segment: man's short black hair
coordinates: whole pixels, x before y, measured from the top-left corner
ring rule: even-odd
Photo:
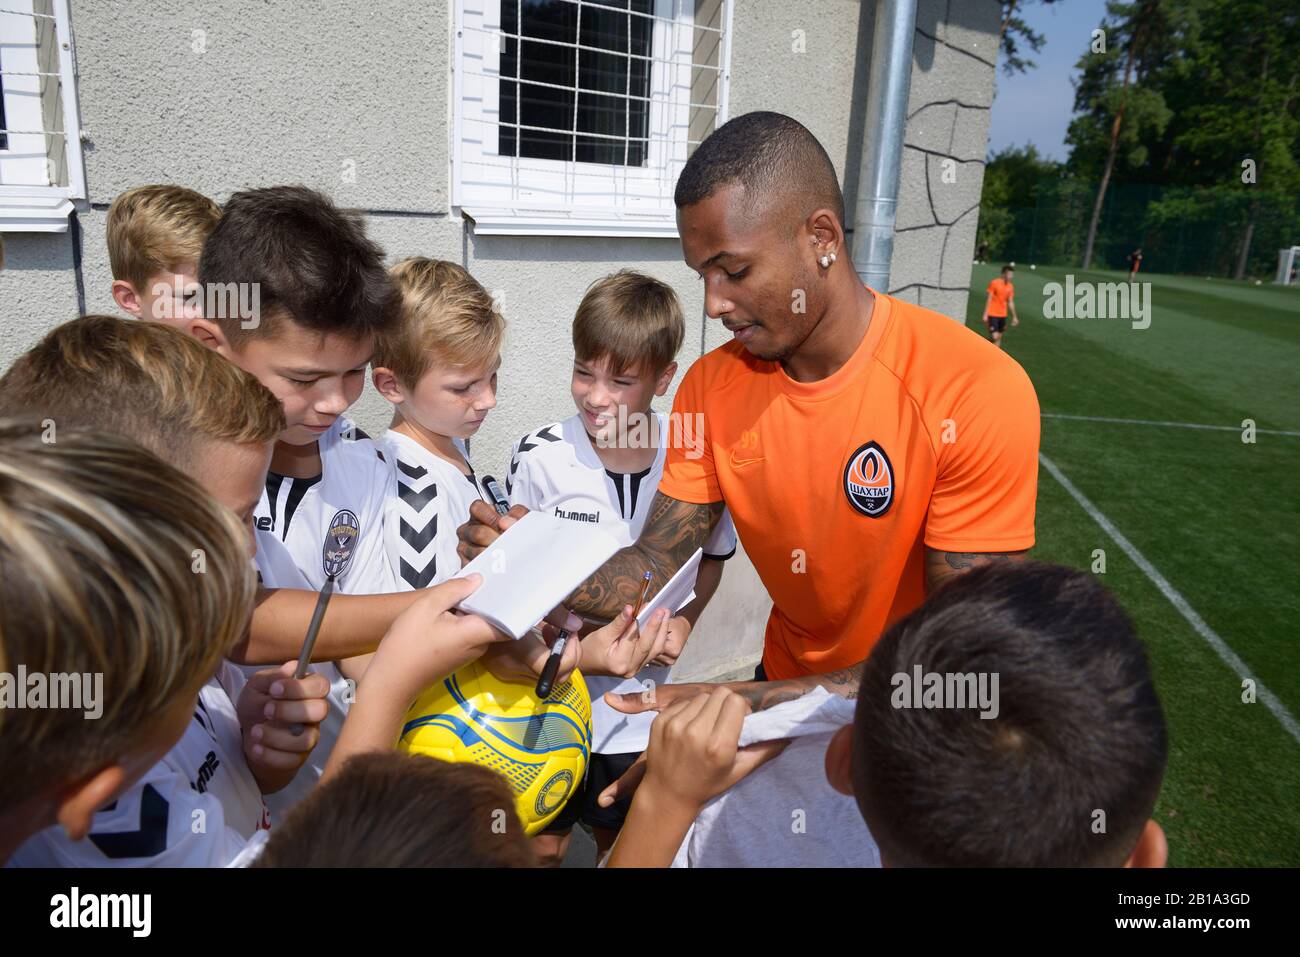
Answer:
[[[1122,607],[1092,575],[1065,567],[1031,562],[1003,562],[976,568],[939,588],[921,607],[888,629],[866,662],[856,713],[853,777],[858,803],[887,863],[893,866],[1120,866],[1131,855],[1154,808],[1167,760],[1166,727],[1143,647]],[[998,674],[998,714],[982,719],[978,708],[895,707],[896,674],[911,679],[918,664],[926,674]]]
[[[396,318],[397,292],[385,269],[382,249],[366,236],[361,215],[338,209],[326,195],[303,186],[279,186],[235,192],[224,207],[222,217],[205,242],[199,265],[199,280],[206,291],[212,284],[257,283],[260,300],[259,325],[247,330],[236,316],[211,316],[233,340],[272,333],[277,320],[285,317],[314,332],[364,338],[386,329]]]
[[[1014,267],[1008,264],[1009,265],[1005,265],[1001,268],[1001,272],[1005,273],[1006,272],[1014,272]]]
[[[693,205],[709,197],[723,187],[735,183],[743,184],[750,212],[776,201],[797,201],[803,217],[822,207],[832,209],[843,225],[845,216],[843,197],[832,162],[820,143],[807,128],[791,117],[775,112],[759,111],[745,114],[732,119],[705,138],[688,160],[676,184],[674,200],[678,208]]]

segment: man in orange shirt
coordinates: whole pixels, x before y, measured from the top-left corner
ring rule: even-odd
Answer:
[[[968,568],[1025,553],[1033,544],[1040,411],[1033,388],[1018,364],[951,319],[867,288],[859,281],[847,253],[842,195],[830,159],[808,129],[782,114],[759,112],[735,118],[705,140],[686,164],[674,194],[685,261],[704,279],[706,314],[719,318],[735,338],[694,363],[675,394],[674,413],[704,421],[703,449],[669,447],[663,479],[641,534],[574,592],[567,604],[585,617],[608,619],[636,600],[643,570],[653,571],[652,591],[663,585],[706,539],[725,506],[773,602],[757,681],[732,685],[756,709],[801,695],[815,685],[854,697],[868,651],[888,625],[920,604],[927,590]],[[462,558],[472,558],[510,523],[476,502],[472,520],[459,530]],[[652,706],[625,695],[623,711],[665,706],[711,686],[685,684],[660,687]]]
[[[1006,320],[1009,309],[1013,326],[1019,325],[1014,302],[1014,287],[1011,281],[1014,275],[1014,270],[1009,264],[1002,267],[1000,278],[992,279],[987,288],[988,296],[984,313],[984,320],[994,344],[1001,348],[1001,339],[1006,327]]]

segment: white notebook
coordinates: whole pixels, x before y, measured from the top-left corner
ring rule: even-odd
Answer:
[[[461,570],[457,578],[476,572],[483,576],[482,585],[457,606],[463,611],[479,615],[498,629],[518,639],[524,635],[622,547],[621,542],[599,527],[556,517],[542,512],[530,511],[501,535],[494,543]]]

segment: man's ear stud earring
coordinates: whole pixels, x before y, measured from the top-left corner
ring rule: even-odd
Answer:
[[[819,261],[822,268],[827,268],[837,260],[836,254],[833,252],[820,257]]]

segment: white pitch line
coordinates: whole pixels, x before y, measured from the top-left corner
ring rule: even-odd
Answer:
[[[1045,418],[1120,424],[1144,425],[1203,430],[1238,432],[1244,431],[1242,427],[1136,419],[1100,417],[1043,412],[1040,417]],[[1300,437],[1300,431],[1261,429],[1253,430],[1258,434]]]
[[[1038,460],[1095,522],[1107,533],[1182,615],[1199,635],[1203,637],[1229,669],[1243,677],[1248,677],[1252,670],[1201,617],[1172,585],[1100,511],[1074,485],[1052,461],[1040,452]],[[1300,743],[1300,724],[1281,701],[1256,678],[1257,696],[1274,715],[1296,741]]]

